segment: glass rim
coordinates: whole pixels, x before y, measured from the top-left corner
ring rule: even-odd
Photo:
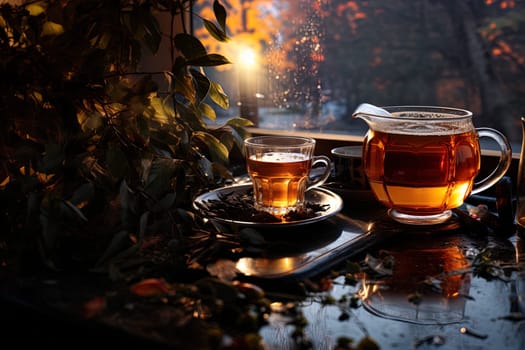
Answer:
[[[394,106],[385,106],[381,107],[393,115],[385,118],[398,119],[414,119],[413,117],[400,115],[402,113],[425,113],[418,116],[417,120],[432,120],[441,119],[454,120],[470,118],[474,115],[472,112],[468,110],[454,107],[438,106],[412,105],[398,105]]]
[[[244,145],[252,147],[270,147],[277,148],[281,147],[283,148],[298,147],[313,146],[316,144],[316,140],[312,138],[308,137],[298,136],[274,135],[266,135],[262,136],[256,136],[250,137],[244,140]],[[265,141],[269,141],[272,140],[272,142],[263,142]]]

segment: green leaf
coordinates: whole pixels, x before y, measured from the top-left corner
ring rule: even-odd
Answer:
[[[181,220],[183,223],[187,224],[192,227],[194,226],[196,218],[196,216],[194,212],[180,208],[177,208],[176,211],[178,216]]]
[[[216,137],[209,133],[205,132],[194,132],[193,137],[203,142],[207,147],[207,149],[213,161],[216,161],[224,163],[228,163],[228,150]]]
[[[210,81],[210,85],[209,96],[214,103],[215,103],[222,108],[226,110],[229,109],[229,98],[224,91],[221,85],[213,81]]]
[[[155,92],[158,90],[158,86],[156,82],[152,78],[151,74],[146,74],[141,76],[138,80],[134,81],[131,88],[131,92],[137,95],[145,95],[144,97],[142,96],[144,101],[149,101],[145,96],[149,96],[150,94]]]
[[[169,193],[168,193],[162,198],[158,201],[154,203],[154,204],[151,208],[151,212],[154,213],[158,213],[165,212],[169,209],[171,208],[174,203],[176,198],[176,194],[172,192],[171,192]]]
[[[106,161],[108,170],[110,174],[114,177],[118,179],[125,177],[129,170],[129,166],[127,160],[126,154],[118,147],[109,147],[106,153]]]
[[[205,75],[194,69],[190,69],[190,73],[192,76],[194,80],[195,84],[195,88],[197,95],[197,99],[196,103],[199,103],[205,99],[208,94],[210,90],[211,85],[210,81]]]
[[[62,201],[60,207],[61,211],[61,215],[70,219],[79,219],[83,222],[88,222],[88,220],[79,208],[69,201]]]
[[[230,150],[232,149],[233,145],[235,142],[233,134],[229,132],[226,132],[221,134],[220,139],[221,143],[224,144],[227,149]]]
[[[176,178],[174,186],[171,188],[174,188],[174,192],[180,194],[176,198],[175,206],[178,208],[185,205],[185,198],[189,188],[187,185],[190,180],[186,175],[187,169],[187,163],[183,161],[180,161],[176,169],[175,174]],[[192,157],[194,152],[189,151],[188,153],[192,153]],[[201,157],[204,158],[206,157]]]
[[[174,65],[173,78],[173,91],[185,97],[184,98],[194,104],[196,97],[196,92],[197,94],[195,83],[191,74],[187,70],[183,69],[177,69],[176,66],[180,65],[183,60],[179,60],[179,57]]]
[[[64,29],[62,25],[51,21],[48,21],[43,24],[42,32],[41,36],[55,36],[60,35],[64,33]]]
[[[176,108],[180,115],[179,121],[184,124],[186,128],[190,133],[194,130],[197,131],[206,129],[206,124],[203,119],[198,113],[195,109],[193,105],[188,105],[178,102],[177,101]],[[182,129],[181,132],[185,132]],[[181,135],[182,138],[185,135]]]
[[[136,125],[138,133],[141,137],[145,140],[149,139],[150,135],[149,120],[146,118],[142,116],[138,116],[136,119]]]
[[[153,110],[152,118],[162,123],[168,123],[170,118],[174,116],[174,112],[171,106],[165,104],[164,100],[159,97],[152,97],[150,101],[150,105]]]
[[[46,144],[44,156],[42,160],[42,168],[41,170],[47,174],[53,173],[57,167],[61,165],[64,159],[64,153],[61,145],[57,144]]]
[[[219,28],[212,22],[206,19],[203,19],[204,25],[206,29],[212,37],[221,42],[226,42],[230,40],[230,39],[225,32],[225,31]]]
[[[123,213],[131,209],[131,205],[131,191],[125,179],[123,182],[122,180],[119,190],[119,197]]]
[[[213,168],[212,164],[209,159],[206,158],[206,157],[202,157],[198,160],[198,164],[202,174],[208,179],[213,179]]]
[[[69,201],[76,206],[84,202],[88,202],[88,203],[93,199],[95,188],[93,184],[94,183],[85,183],[75,190],[75,191]]]
[[[143,37],[142,39],[143,41],[152,53],[156,53],[160,46],[162,35],[158,22],[155,16],[151,12],[146,10],[142,6],[140,13],[144,31]]]
[[[226,18],[227,14],[225,9],[222,5],[218,0],[214,0],[213,7],[215,17],[220,25],[224,32],[226,31]]]
[[[235,143],[239,149],[243,149],[244,139],[241,135],[236,129],[232,128],[230,128],[229,132],[225,133],[222,134],[220,139],[223,144],[230,150],[232,150]]]
[[[97,262],[95,266],[100,266],[105,263],[111,258],[115,256],[129,247],[132,242],[127,231],[123,230],[115,234],[112,239],[110,243],[102,255]]]
[[[139,239],[141,242],[144,236],[145,236],[149,219],[149,211],[147,211],[143,213],[140,218],[139,231]]]
[[[215,111],[210,105],[205,103],[201,103],[199,106],[199,111],[209,119],[213,121],[217,120],[216,119],[216,115]]]
[[[97,129],[103,125],[103,119],[101,114],[97,111],[82,111],[78,113],[79,123],[81,125],[82,131],[87,132],[89,132]]]
[[[216,162],[211,164],[212,166],[213,172],[217,174],[222,178],[227,179],[232,179],[234,178],[233,175],[228,167],[222,164]]]
[[[227,120],[226,124],[231,126],[234,127],[250,127],[254,125],[253,122],[245,118],[237,117]]]
[[[184,33],[180,33],[175,36],[173,41],[176,48],[181,51],[185,58],[189,60],[199,57],[202,57],[207,55],[206,47],[201,43],[198,39],[191,35]]]
[[[248,133],[244,127],[241,127],[228,125],[229,129],[230,127],[230,132],[236,145],[239,150],[244,154],[244,140],[247,136]]]
[[[169,159],[155,159],[152,164],[147,179],[145,186],[144,191],[149,194],[154,198],[157,198],[162,195],[165,191],[169,189],[171,178],[174,173],[175,169],[175,164],[173,160]]]
[[[24,224],[26,228],[32,228],[36,227],[39,220],[41,209],[41,200],[40,193],[34,192],[28,193],[27,202],[27,206],[25,220]]]
[[[175,153],[173,150],[177,148],[180,142],[180,140],[175,133],[169,130],[169,128],[162,127],[158,129],[160,130],[152,131],[151,136],[151,140],[154,145],[159,149],[164,150]]]
[[[91,40],[92,45],[97,48],[101,50],[107,50],[111,42],[112,37],[110,33],[106,32],[103,32],[96,36]]]
[[[205,54],[207,55],[191,58],[193,59],[188,59],[186,63],[187,65],[198,66],[218,66],[226,64],[231,64],[231,62],[227,58],[222,55],[218,54]]]

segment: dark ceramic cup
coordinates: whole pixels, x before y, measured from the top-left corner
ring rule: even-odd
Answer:
[[[338,147],[331,150],[331,154],[334,168],[333,177],[333,182],[337,183],[342,186],[348,189],[364,190],[368,190],[370,189],[364,170],[362,158],[362,146],[345,146],[341,147]]]

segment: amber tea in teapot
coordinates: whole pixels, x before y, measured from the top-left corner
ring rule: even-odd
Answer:
[[[403,106],[368,109],[366,104],[364,109],[360,106],[353,116],[363,118],[369,124],[369,130],[365,137],[363,147],[363,159],[365,171],[372,190],[379,201],[388,207],[390,216],[399,222],[411,224],[434,224],[446,221],[451,215],[451,209],[459,207],[469,194],[482,191],[493,185],[503,176],[510,165],[511,155],[510,146],[505,136],[495,130],[487,128],[474,128],[471,119],[472,115],[471,111],[445,107]],[[478,137],[491,137],[501,148],[501,155],[498,167],[489,177],[477,183],[474,182],[480,168],[480,147]]]
[[[459,134],[427,136],[389,134],[378,131],[371,134],[368,141],[369,146],[366,153],[369,181],[380,201],[387,202],[389,197],[399,205],[404,206],[404,212],[436,214],[444,210],[460,206],[472,187],[472,181],[479,171],[480,165],[480,151],[476,133],[472,131]],[[420,203],[423,196],[425,203]],[[388,147],[382,147],[388,143]]]

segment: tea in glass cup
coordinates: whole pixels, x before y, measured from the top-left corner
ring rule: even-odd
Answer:
[[[282,217],[293,210],[298,211],[305,209],[305,192],[314,187],[322,185],[330,175],[331,169],[331,160],[325,156],[314,156],[315,140],[311,138],[291,136],[258,136],[246,139],[244,143],[246,156],[247,170],[253,184],[254,198],[254,205],[257,210],[268,212],[278,217]],[[311,177],[312,171],[319,163],[324,166],[322,174],[317,177]]]
[[[364,119],[370,127],[363,142],[363,158],[365,171],[372,190],[379,201],[389,208],[389,215],[398,222],[421,225],[442,223],[452,216],[451,209],[459,207],[469,195],[483,191],[493,185],[503,177],[510,166],[511,158],[511,147],[506,137],[497,130],[486,128],[475,128],[472,122],[472,113],[466,110],[446,107],[403,106],[364,108],[360,106],[354,116]],[[474,182],[480,169],[481,156],[479,141],[479,137],[489,137],[499,145],[500,157],[497,167],[491,174],[479,182]]]

